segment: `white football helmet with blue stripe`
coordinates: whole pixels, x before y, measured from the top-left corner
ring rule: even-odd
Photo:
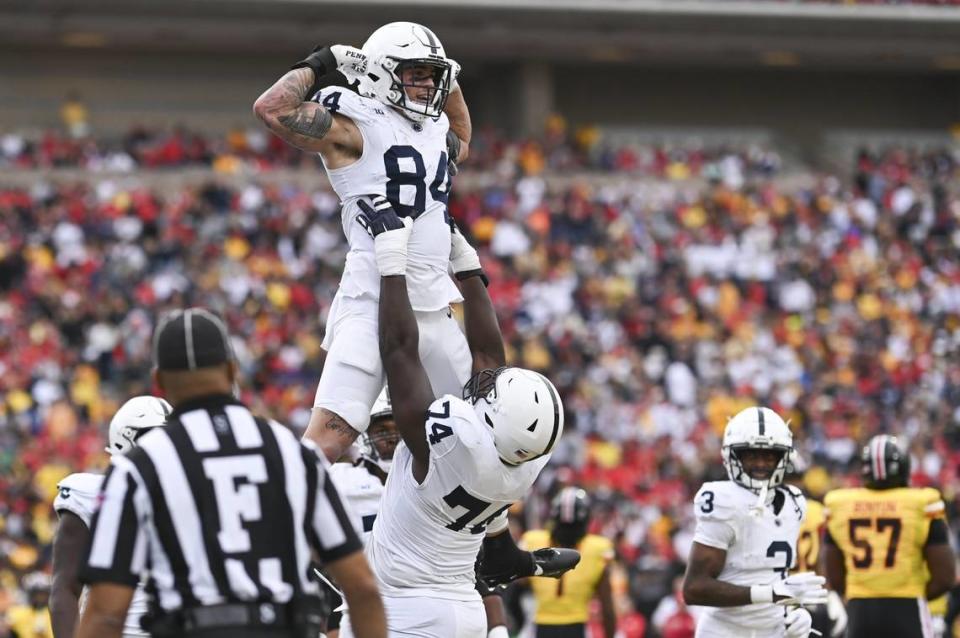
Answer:
[[[510,465],[518,465],[552,453],[563,431],[564,417],[562,402],[554,385],[544,376],[531,370],[513,367],[502,367],[495,370],[483,370],[469,380],[464,389],[463,398],[472,404],[481,422],[493,429],[494,444],[502,461]]]
[[[769,489],[781,484],[785,476],[789,453],[793,448],[793,437],[788,425],[777,413],[767,407],[751,407],[743,410],[730,419],[725,428],[721,451],[724,466],[730,480],[758,493],[765,486]],[[759,449],[773,450],[782,452],[781,458],[768,479],[754,478],[746,471],[738,455],[742,450]]]
[[[371,35],[362,47],[369,60],[367,73],[360,78],[359,93],[399,109],[404,115],[417,122],[422,122],[428,119],[439,120],[460,69],[460,64],[447,57],[440,41],[429,28],[410,22],[394,22],[382,26]],[[406,88],[414,85],[404,85],[402,71],[407,66],[429,67],[433,73],[433,91],[427,101],[421,102],[408,98]]]

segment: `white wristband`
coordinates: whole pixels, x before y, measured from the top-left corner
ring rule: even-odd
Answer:
[[[405,275],[407,263],[407,244],[412,228],[412,221],[404,220],[405,228],[381,233],[374,238],[376,263],[381,276]]]
[[[765,603],[773,603],[773,588],[769,585],[756,585],[750,587],[750,598],[752,604]]]
[[[489,630],[486,638],[509,638],[509,633],[504,625],[500,625]]]
[[[406,251],[398,251],[378,250],[376,253],[376,259],[378,270],[382,276],[405,275],[407,263],[407,256]]]

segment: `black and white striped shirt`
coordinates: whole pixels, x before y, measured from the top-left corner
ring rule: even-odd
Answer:
[[[124,456],[115,455],[100,495],[101,506],[92,523],[92,542],[82,576],[85,583],[110,582],[136,586],[142,573],[148,574],[148,589],[164,611],[238,601],[286,603],[294,596],[319,594],[319,587],[311,578],[311,548],[323,562],[331,562],[363,548],[327,472],[325,460],[281,425],[253,416],[248,409],[229,396],[215,396],[177,406],[166,427],[154,429],[137,441],[139,446]]]

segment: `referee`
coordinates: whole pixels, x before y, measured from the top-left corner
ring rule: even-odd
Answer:
[[[361,551],[361,545],[327,473],[326,462],[281,425],[255,416],[231,395],[237,371],[223,320],[203,309],[193,308],[166,315],[158,325],[153,341],[154,380],[174,408],[166,426],[146,433],[128,455],[114,455],[100,495],[100,508],[92,522],[91,545],[81,579],[91,587],[76,637],[81,638],[120,638],[126,613],[140,576],[145,573],[152,606],[144,627],[155,637],[226,638],[317,638],[325,613],[318,584],[311,579],[311,559],[316,556],[341,585],[355,621],[356,635],[361,638],[386,638],[384,611],[375,581]]]

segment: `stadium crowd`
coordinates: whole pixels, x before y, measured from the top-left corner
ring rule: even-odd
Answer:
[[[0,168],[22,170],[57,168],[76,168],[98,173],[122,173],[140,170],[209,167],[226,174],[247,174],[286,168],[322,168],[319,156],[302,153],[261,129],[236,129],[221,137],[211,137],[182,128],[168,131],[136,127],[117,139],[100,139],[89,136],[89,125],[85,120],[77,135],[51,129],[31,134],[12,132],[0,135]],[[500,131],[489,129],[479,132],[473,142],[470,165],[474,171],[511,170],[515,166],[525,173],[595,171],[673,179],[707,176],[724,169],[724,158],[734,158],[749,175],[768,176],[779,172],[781,161],[777,154],[753,145],[703,147],[699,144],[669,144],[643,145],[607,143],[598,127],[585,126],[569,134],[565,119],[555,115],[547,121],[545,134],[535,139],[518,139],[504,136]]]
[[[727,417],[758,400],[789,416],[799,447],[815,464],[805,481],[813,496],[856,480],[858,444],[879,430],[902,433],[910,439],[917,483],[940,486],[956,520],[960,457],[960,205],[957,156],[948,151],[916,153],[900,149],[859,155],[848,176],[809,172],[804,183],[774,179],[780,159],[769,151],[606,149],[587,128],[569,135],[560,122],[541,139],[509,144],[493,133],[478,134],[468,171],[487,171],[491,178],[472,190],[454,188],[449,210],[481,251],[512,362],[547,373],[564,395],[569,426],[536,494],[515,510],[518,529],[542,523],[545,500],[564,484],[582,484],[596,500],[595,531],[614,539],[622,569],[621,596],[642,618],[660,623],[679,612],[672,594],[692,537],[691,497],[701,482],[721,477],[719,438]],[[22,598],[18,582],[49,567],[55,484],[70,472],[104,466],[104,429],[115,408],[130,395],[149,392],[149,342],[154,319],[165,309],[200,303],[218,310],[229,322],[245,381],[242,398],[257,409],[301,429],[307,424],[319,368],[319,346],[346,249],[334,194],[252,179],[237,189],[214,182],[162,191],[94,174],[80,183],[0,189],[0,615]],[[9,134],[0,145],[6,164],[29,168],[63,164],[92,170],[121,152],[130,171],[196,162],[216,167],[222,143],[178,131],[144,145],[127,141],[118,149],[54,136],[10,154]],[[265,168],[313,162],[266,139],[259,147],[246,140],[251,155],[228,153]],[[665,179],[548,181],[545,177],[587,167]]]

